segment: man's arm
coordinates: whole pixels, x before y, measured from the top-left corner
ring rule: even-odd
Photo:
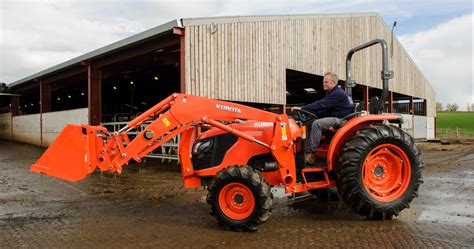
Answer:
[[[333,94],[328,95],[322,99],[309,104],[302,107],[303,110],[309,111],[319,116],[321,116],[321,114],[324,114],[327,109],[333,107],[338,106],[339,103],[337,95]]]

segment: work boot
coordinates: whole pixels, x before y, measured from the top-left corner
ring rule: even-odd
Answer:
[[[305,154],[306,163],[310,165],[315,165],[316,163],[316,157],[314,153],[313,152],[309,152]]]

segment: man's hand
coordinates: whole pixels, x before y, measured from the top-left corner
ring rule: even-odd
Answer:
[[[293,107],[290,109],[293,113],[295,110],[297,111],[302,109],[299,107]]]

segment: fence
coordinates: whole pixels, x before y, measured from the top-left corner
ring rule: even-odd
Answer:
[[[154,158],[158,158],[163,160],[167,159],[168,160],[177,160],[179,163],[179,158],[178,153],[180,136],[178,135],[170,140],[169,142],[165,143],[144,157]],[[100,124],[105,127],[110,131],[117,131],[126,126],[128,122],[105,122]],[[143,131],[152,121],[148,121],[141,125],[140,128],[134,130],[128,133],[130,139],[133,139],[137,135]]]
[[[436,137],[439,138],[443,138],[452,139],[456,138],[461,139],[474,139],[474,131],[458,128],[439,128],[437,129],[436,130]]]

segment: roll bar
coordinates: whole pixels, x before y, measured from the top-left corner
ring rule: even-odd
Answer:
[[[388,81],[393,77],[394,73],[388,69],[388,51],[386,41],[382,39],[375,39],[351,49],[348,53],[346,59],[346,91],[349,97],[352,99],[352,88],[356,85],[355,81],[351,79],[351,60],[354,53],[377,44],[380,44],[382,49],[382,65],[381,78],[383,82],[383,88],[382,95],[379,101],[378,108],[378,113],[382,112],[384,108],[385,102],[388,96],[389,86]]]

